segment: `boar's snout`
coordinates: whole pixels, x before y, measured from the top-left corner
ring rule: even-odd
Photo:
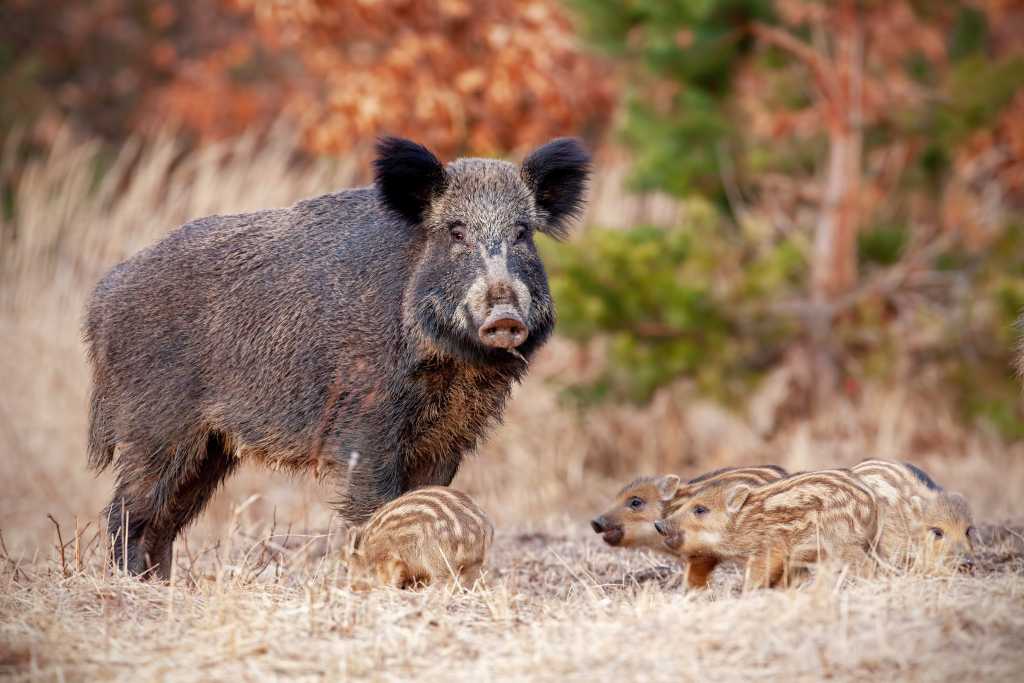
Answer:
[[[486,346],[505,349],[512,349],[521,345],[528,338],[528,330],[517,310],[511,304],[500,304],[493,307],[485,322],[480,327],[478,331],[481,342]]]

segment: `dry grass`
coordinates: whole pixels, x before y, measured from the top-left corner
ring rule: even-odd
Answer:
[[[542,679],[593,680],[788,679],[1020,680],[1024,672],[1024,537],[1019,527],[1024,489],[1024,446],[958,426],[941,399],[907,395],[894,387],[869,387],[858,404],[838,402],[813,420],[781,420],[771,387],[754,398],[749,416],[734,415],[696,399],[684,384],[665,391],[644,409],[610,405],[581,417],[558,403],[557,379],[583,367],[579,352],[558,339],[545,350],[499,427],[459,475],[455,485],[473,494],[500,528],[486,584],[471,592],[349,593],[337,552],[341,531],[326,506],[330,489],[253,469],[236,476],[178,548],[174,585],[153,585],[110,574],[96,517],[111,490],[110,477],[86,472],[84,450],[87,378],[78,326],[90,285],[113,263],[192,216],[271,206],[350,184],[355,171],[342,162],[296,167],[287,135],[268,146],[233,144],[183,159],[170,139],[120,157],[96,182],[95,149],[66,137],[21,176],[14,219],[0,229],[0,504],[0,678],[36,680],[158,679],[191,680],[364,677],[376,680]],[[743,593],[726,571],[707,595],[676,589],[655,557],[605,549],[585,526],[623,479],[640,472],[675,471],[685,475],[725,464],[773,461],[793,469],[854,462],[868,456],[913,458],[948,486],[968,495],[986,528],[979,575],[947,578],[895,577],[860,581],[824,570],[811,585],[784,591]],[[600,177],[602,212],[616,210],[616,225],[681,214],[662,198],[616,201],[617,171]],[[62,564],[51,514],[66,546]]]
[[[740,593],[737,576],[726,574],[709,594],[686,593],[658,580],[638,581],[653,564],[646,555],[616,553],[578,535],[501,534],[485,585],[468,592],[382,590],[364,595],[346,589],[343,567],[325,550],[325,537],[264,540],[250,528],[230,526],[223,531],[237,543],[233,551],[211,549],[195,564],[183,557],[173,586],[154,585],[110,574],[95,552],[80,573],[71,558],[68,577],[54,559],[1,569],[0,672],[25,680],[89,679],[198,680],[366,677],[379,680],[562,680],[822,679],[1013,680],[1024,666],[1019,644],[1024,628],[1024,596],[1019,572],[997,571],[974,577],[929,579],[912,577],[860,582],[826,571],[802,589]],[[1012,538],[992,546],[1019,556],[1024,545]]]

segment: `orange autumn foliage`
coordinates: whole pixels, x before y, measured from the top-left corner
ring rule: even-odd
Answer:
[[[493,154],[523,149],[558,135],[597,136],[607,125],[616,95],[609,67],[582,49],[565,11],[551,0],[470,3],[463,0],[415,2],[408,0],[223,0],[225,5],[247,21],[249,28],[236,34],[232,42],[199,59],[180,64],[176,79],[150,97],[147,120],[177,119],[203,139],[221,138],[282,113],[299,125],[306,148],[315,153],[344,153],[384,132],[420,139],[445,157],[464,153]],[[248,69],[271,78],[238,79]]]

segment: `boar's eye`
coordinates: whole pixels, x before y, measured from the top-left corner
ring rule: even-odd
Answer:
[[[449,225],[449,230],[452,240],[455,242],[461,243],[465,241],[465,225],[460,222],[454,222]]]
[[[974,539],[976,536],[976,532],[975,528],[972,526],[967,528],[965,534],[968,539]]]
[[[944,533],[942,529],[935,527],[933,527],[929,530],[935,539],[941,539],[944,537]]]
[[[710,511],[706,507],[701,505],[697,505],[692,510],[694,515],[699,517],[705,515]]]
[[[515,241],[520,242],[524,240],[528,234],[529,226],[523,222],[516,223]]]
[[[645,503],[641,498],[633,496],[627,503],[628,507],[634,510],[639,510],[644,507]]]

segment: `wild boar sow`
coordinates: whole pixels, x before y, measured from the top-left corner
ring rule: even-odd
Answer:
[[[460,159],[443,166],[428,150],[410,141],[390,137],[379,142],[374,185],[305,200],[289,208],[196,219],[113,269],[99,283],[88,306],[84,330],[93,372],[89,449],[91,466],[101,470],[116,461],[117,485],[107,513],[117,563],[132,572],[168,576],[173,538],[201,511],[215,490],[244,457],[276,467],[338,477],[338,511],[350,522],[363,522],[377,507],[411,489],[430,484],[447,485],[490,422],[500,418],[512,384],[524,375],[530,359],[551,333],[555,318],[546,275],[533,240],[538,231],[560,238],[581,209],[590,160],[577,141],[555,140],[532,153],[520,167],[498,160]]]

